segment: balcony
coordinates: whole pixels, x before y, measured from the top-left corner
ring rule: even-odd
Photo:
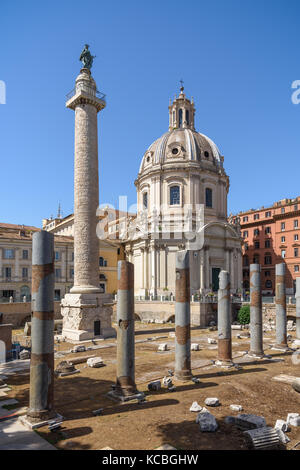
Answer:
[[[106,103],[106,95],[103,93],[88,86],[84,85],[82,85],[72,89],[66,96],[67,101],[68,101],[74,96],[81,93],[84,95],[88,95],[92,98],[96,98],[101,101],[105,103]]]

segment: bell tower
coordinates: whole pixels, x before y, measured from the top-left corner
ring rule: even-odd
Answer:
[[[183,82],[181,79],[180,95],[179,93],[178,99],[175,94],[175,97],[173,103],[170,102],[169,109],[169,130],[181,128],[188,128],[195,131],[194,124],[194,120],[195,110],[193,98],[190,100],[185,96]]]

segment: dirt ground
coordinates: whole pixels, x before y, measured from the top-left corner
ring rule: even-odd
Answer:
[[[107,447],[114,449],[154,449],[165,443],[182,450],[222,449],[241,450],[246,448],[242,432],[235,427],[224,422],[226,416],[239,414],[230,410],[230,404],[238,404],[243,406],[243,413],[251,413],[264,416],[268,425],[273,427],[277,419],[285,419],[289,412],[300,412],[300,395],[288,384],[272,380],[274,376],[281,374],[300,376],[300,363],[298,354],[298,364],[293,364],[291,354],[270,349],[270,345],[274,342],[274,332],[265,334],[264,341],[265,353],[272,356],[272,360],[266,359],[242,363],[245,352],[249,350],[250,340],[235,337],[242,332],[233,330],[232,334],[234,362],[240,364],[242,368],[222,369],[214,366],[211,361],[217,357],[217,345],[208,344],[207,338],[217,338],[217,332],[206,329],[192,329],[192,342],[200,343],[200,351],[192,351],[192,364],[193,374],[201,380],[199,384],[173,381],[177,391],[171,392],[164,388],[157,392],[148,392],[147,385],[151,380],[161,379],[168,374],[168,370],[174,370],[174,338],[169,335],[169,330],[174,330],[174,325],[147,325],[136,322],[136,382],[139,390],[146,393],[146,402],[142,404],[135,402],[120,404],[109,399],[106,395],[115,381],[116,367],[116,340],[95,341],[104,348],[78,353],[73,353],[56,360],[56,364],[65,359],[94,354],[103,358],[106,367],[98,368],[90,368],[84,363],[75,366],[81,373],[55,379],[55,408],[65,419],[62,430],[50,433],[46,426],[37,431],[59,449],[100,449]],[[201,433],[195,421],[197,414],[189,411],[192,402],[197,401],[202,407],[206,397],[216,397],[220,400],[221,406],[209,409],[217,419],[220,428],[214,433]],[[29,390],[29,374],[14,375],[5,380],[13,388],[6,398],[16,398],[22,406],[28,406]],[[300,428],[293,427],[287,435],[292,440],[287,444],[286,449],[300,449]],[[167,342],[171,350],[164,352],[157,352],[158,345],[163,342]],[[55,345],[56,351],[69,350],[73,345],[65,343]],[[94,416],[92,411],[104,407],[102,416]],[[87,346],[93,343],[83,343]]]

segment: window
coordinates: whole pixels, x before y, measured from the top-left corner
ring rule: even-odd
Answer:
[[[282,222],[281,225],[281,231],[285,231],[285,222]]]
[[[259,264],[259,255],[258,254],[254,254],[253,259],[253,263],[255,264]]]
[[[182,127],[182,119],[183,113],[182,109],[179,109],[179,127]]]
[[[298,228],[298,220],[294,220],[294,229]]]
[[[205,157],[208,158],[209,158],[209,152],[207,151],[205,151],[204,154]]]
[[[74,261],[74,252],[72,252],[72,261]]]
[[[57,278],[61,278],[61,269],[60,268],[56,268],[55,271],[55,277]]]
[[[299,265],[294,265],[294,272],[299,272]]]
[[[101,293],[105,293],[105,284],[103,283],[101,283],[99,284],[100,290]]]
[[[190,111],[186,110],[186,122],[188,126],[189,124],[189,112]]]
[[[272,287],[272,281],[270,280],[266,280],[265,285],[266,288],[271,289]]]
[[[106,261],[103,257],[99,257],[99,266],[102,267],[107,267],[107,259]]]
[[[24,267],[22,269],[22,277],[23,279],[27,279],[28,277],[28,268]]]
[[[179,152],[178,147],[177,149],[176,147],[172,149],[172,153],[173,155],[177,155]]]
[[[213,204],[212,203],[212,189],[210,188],[206,188],[205,193],[206,208],[207,207],[212,208]]]
[[[254,243],[254,247],[255,249],[259,249],[260,247],[260,242],[259,241],[255,241]]]
[[[282,236],[281,239],[281,243],[284,243],[285,241],[285,236]]]
[[[266,219],[267,217],[271,217],[271,211],[267,211],[265,214]]]
[[[7,259],[13,259],[14,257],[14,250],[12,249],[5,249],[4,252],[4,258]]]
[[[248,236],[248,231],[244,231],[243,234],[243,238],[247,238]]]
[[[285,213],[285,208],[283,207],[282,206],[281,211],[282,214]]]
[[[284,258],[286,257],[286,250],[281,250],[281,257]]]
[[[265,241],[265,248],[270,248],[271,247],[271,243],[270,239],[266,240]]]
[[[271,227],[266,227],[265,230],[265,234],[270,234],[271,232]]]
[[[22,254],[22,258],[24,259],[28,259],[28,250],[23,250]]]
[[[120,255],[120,248],[117,249],[117,254]]]
[[[59,261],[60,259],[60,253],[57,251],[55,251],[55,261]]]
[[[259,229],[254,229],[254,236],[259,236]]]
[[[294,240],[297,241],[298,241],[298,234],[295,234],[294,236]]]
[[[298,204],[294,205],[294,211],[297,211],[298,209],[298,205],[296,205]]]
[[[247,242],[246,244],[245,242],[244,247],[245,251],[247,251],[249,247]]]
[[[248,216],[244,216],[243,218],[243,222],[247,222],[248,220]]]
[[[144,193],[143,194],[143,205],[144,209],[147,209],[148,207],[148,193],[146,192]]]
[[[179,205],[180,203],[180,187],[178,186],[173,186],[171,187],[170,188],[170,205]]]
[[[248,265],[249,267],[249,260],[248,256],[244,256],[243,259],[243,266],[247,267]]]
[[[264,258],[264,264],[267,265],[271,265],[272,263],[272,259],[271,255],[267,254],[266,254]]]
[[[70,269],[69,273],[71,278],[74,278],[74,269]]]
[[[259,218],[259,214],[254,214],[254,220],[258,220]]]
[[[265,273],[265,277],[270,277],[271,273],[270,271],[266,270]]]
[[[294,256],[297,257],[298,257],[298,248],[294,248]]]
[[[5,275],[6,279],[10,279],[11,277],[11,269],[10,267],[6,267],[5,270]]]

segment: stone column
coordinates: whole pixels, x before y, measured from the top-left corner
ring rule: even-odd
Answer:
[[[176,288],[175,295],[176,299],[175,306],[175,375],[177,379],[185,381],[190,380],[192,376],[191,369],[190,333],[190,280],[189,257],[189,251],[178,251],[176,254]]]
[[[287,341],[287,329],[286,306],[286,300],[285,277],[285,263],[275,264],[275,292],[276,314],[276,343],[275,347],[284,350],[288,348]]]
[[[264,357],[263,344],[263,338],[262,315],[262,308],[261,285],[261,266],[258,264],[250,264],[250,350],[249,355],[257,357]]]
[[[38,422],[50,419],[55,415],[53,408],[54,376],[54,235],[46,231],[41,231],[33,234],[32,241],[32,314],[31,345],[30,380],[30,398],[29,409],[27,413],[27,419],[31,422]]]
[[[21,277],[20,278],[19,268],[20,270],[19,261],[19,248],[16,248],[15,251],[15,271],[14,276],[13,276],[13,273],[11,277],[15,277],[15,281],[18,282]]]
[[[300,277],[297,277],[296,280],[296,336],[297,340],[300,340]]]
[[[123,401],[127,401],[131,399],[142,398],[144,394],[138,393],[135,382],[135,351],[134,328],[134,264],[123,260],[118,262],[118,281],[117,322],[118,326],[117,333],[117,375],[116,384],[113,389],[109,394],[112,398],[117,398]]]
[[[62,334],[68,339],[77,340],[91,339],[97,335],[100,327],[100,334],[104,336],[112,336],[114,331],[111,327],[111,320],[112,308],[104,305],[107,301],[104,294],[100,294],[99,281],[99,242],[96,232],[97,219],[96,214],[99,202],[98,171],[97,114],[106,106],[104,95],[99,97],[95,82],[89,69],[83,68],[76,80],[75,93],[67,102],[66,106],[75,111],[75,148],[74,171],[74,285],[62,301],[63,330]]]
[[[210,289],[210,272],[209,255],[209,249],[207,246],[205,249],[205,285],[206,289]]]
[[[230,276],[228,271],[222,270],[219,275],[218,305],[218,360],[215,365],[228,366],[232,366],[232,352],[231,329],[231,313],[230,290]]]
[[[204,292],[205,287],[204,278],[204,256],[203,249],[201,249],[199,253],[200,253],[200,293],[203,294]]]

